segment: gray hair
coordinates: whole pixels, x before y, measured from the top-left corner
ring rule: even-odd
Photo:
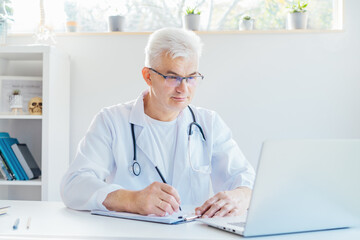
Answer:
[[[179,28],[163,28],[152,33],[149,38],[147,45],[145,49],[145,67],[156,67],[162,54],[167,54],[174,59],[179,57],[188,58],[196,57],[198,61],[201,55],[202,47],[202,43],[199,36],[192,31],[186,30]]]

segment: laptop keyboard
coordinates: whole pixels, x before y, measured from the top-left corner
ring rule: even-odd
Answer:
[[[227,224],[235,226],[240,227],[245,227],[245,222],[234,222],[233,223],[229,223]]]

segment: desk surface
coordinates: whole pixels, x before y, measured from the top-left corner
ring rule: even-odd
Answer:
[[[199,222],[192,222],[184,224],[173,225],[169,225],[136,221],[92,215],[88,212],[80,211],[76,211],[66,208],[62,202],[15,201],[0,200],[0,206],[9,205],[11,206],[7,214],[0,216],[0,239],[40,239],[42,238],[61,239],[67,238],[72,239],[204,239],[208,240],[217,239],[237,239],[241,238],[240,236],[209,227]],[[354,229],[347,229],[307,233],[291,234],[266,237],[252,238],[250,239],[264,239],[268,240],[279,239],[288,239],[295,240],[300,239],[311,240],[313,239],[320,240],[324,239],[329,240],[341,239],[354,240],[360,239],[360,228]],[[20,218],[20,223],[17,230],[11,229],[16,218]],[[28,217],[31,217],[31,225],[28,231],[26,227]]]

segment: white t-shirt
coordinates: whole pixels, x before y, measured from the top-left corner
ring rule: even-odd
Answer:
[[[174,163],[174,159],[176,152],[177,127],[177,119],[173,120],[174,121],[167,122],[156,120],[150,117],[145,114],[149,129],[155,141],[154,145],[156,145],[159,149],[160,154],[162,159],[156,159],[157,164],[159,169],[163,169],[166,171],[160,170],[168,184],[172,185],[173,169]]]

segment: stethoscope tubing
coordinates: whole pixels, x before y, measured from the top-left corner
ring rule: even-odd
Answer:
[[[137,160],[136,143],[134,127],[134,125],[135,124],[131,123],[131,128],[133,147],[133,162],[130,169],[135,176],[139,176],[141,172],[141,167]],[[188,108],[190,111],[193,119],[193,123],[192,121],[189,126],[188,139],[193,134],[192,127],[194,124],[199,129],[201,134],[204,141],[206,141],[205,135],[201,126],[197,123],[194,112],[193,111],[189,105]]]
[[[132,138],[133,142],[133,147],[134,145],[133,149],[134,153],[133,154],[133,163],[131,167],[132,171],[135,176],[139,176],[141,172],[141,167],[139,163],[137,162],[136,157],[137,159],[136,152],[136,144],[134,128],[134,124],[131,123]]]

